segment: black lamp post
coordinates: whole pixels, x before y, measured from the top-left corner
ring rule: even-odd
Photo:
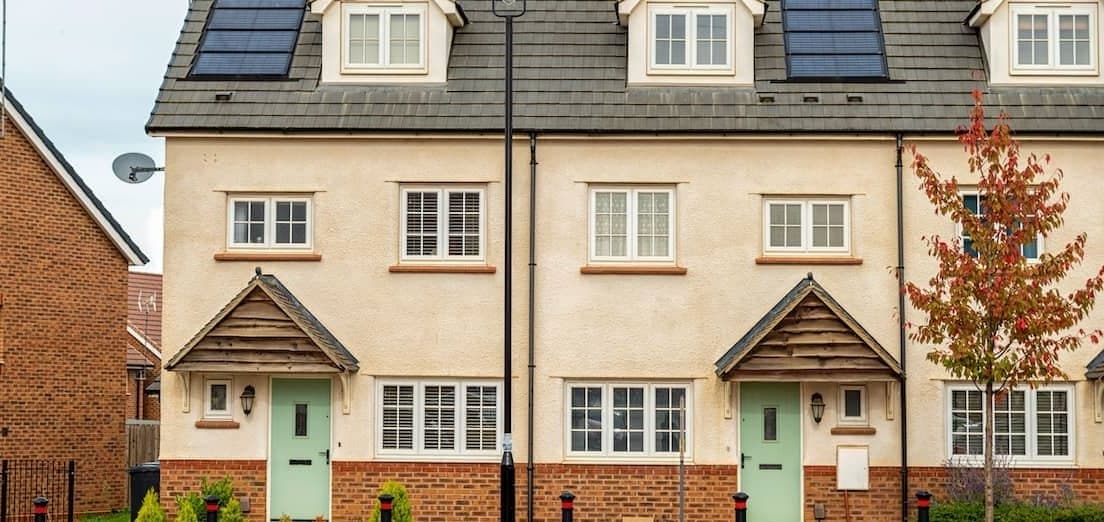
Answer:
[[[505,169],[504,174],[505,198],[504,299],[504,361],[503,384],[503,453],[500,468],[500,522],[514,522],[516,517],[515,502],[516,479],[514,458],[512,452],[512,390],[511,385],[512,369],[512,185],[513,107],[513,20],[526,12],[526,0],[492,0],[492,14],[505,20],[505,49],[504,72],[505,81],[504,112]]]

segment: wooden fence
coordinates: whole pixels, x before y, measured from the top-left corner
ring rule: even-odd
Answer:
[[[160,421],[132,420],[126,420],[126,464],[128,468],[135,466],[142,463],[158,460],[160,433]]]

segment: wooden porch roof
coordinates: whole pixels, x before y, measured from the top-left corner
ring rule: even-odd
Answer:
[[[801,381],[824,381],[828,382],[898,380],[902,374],[898,363],[810,274],[791,290],[715,363],[717,374],[726,380]]]
[[[331,373],[354,372],[358,370],[358,361],[330,331],[273,275],[262,274],[258,267],[255,277],[171,359],[164,365],[167,370],[239,373]]]

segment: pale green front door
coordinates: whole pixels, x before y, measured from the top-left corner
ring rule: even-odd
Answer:
[[[741,463],[739,488],[749,495],[747,520],[779,522],[800,522],[802,506],[801,489],[801,415],[798,383],[748,383],[740,384],[740,443]]]
[[[327,379],[272,379],[271,449],[269,463],[271,475],[269,496],[271,509],[268,517],[274,520],[286,515],[295,520],[313,520],[317,517],[329,518],[330,482],[331,381]]]

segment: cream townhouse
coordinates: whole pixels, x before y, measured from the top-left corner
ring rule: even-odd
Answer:
[[[750,494],[750,520],[809,521],[823,507],[829,520],[901,520],[916,489],[946,490],[948,464],[974,466],[983,446],[981,393],[925,360],[927,347],[906,342],[897,275],[923,281],[936,269],[919,238],[959,233],[951,221],[935,215],[910,173],[904,144],[917,144],[945,174],[968,172],[953,130],[965,122],[976,89],[994,114],[1004,110],[1028,150],[1052,154],[1072,197],[1064,228],[1023,251],[1029,260],[1087,230],[1090,261],[1104,258],[1104,214],[1096,204],[1104,129],[1100,1],[708,0],[530,0],[516,24],[511,404],[503,404],[502,362],[504,319],[503,25],[487,0],[193,0],[147,129],[166,140],[162,491],[172,496],[194,488],[201,477],[232,476],[253,520],[296,519],[363,520],[386,479],[405,483],[419,520],[497,520],[503,409],[512,410],[519,520],[558,520],[560,491],[572,490],[579,520],[677,520],[680,461],[685,462],[687,520],[727,520],[737,489]],[[1060,495],[1067,489],[1085,500],[1104,500],[1096,481],[1104,475],[1100,361],[1088,348],[1061,358],[1069,380],[1015,391],[998,408],[997,452],[1006,456],[1018,495]],[[1101,327],[1101,311],[1087,325]]]

